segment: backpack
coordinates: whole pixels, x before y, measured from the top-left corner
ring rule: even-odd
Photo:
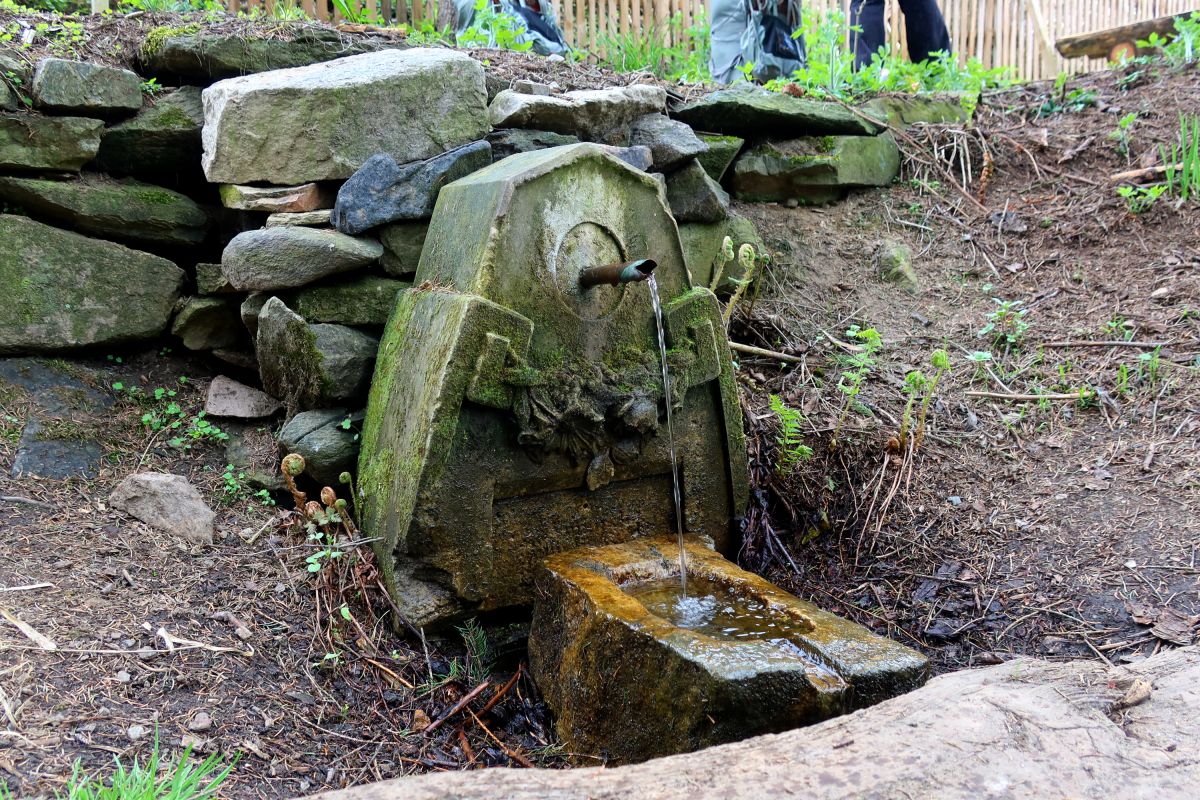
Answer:
[[[785,78],[805,65],[806,56],[802,37],[792,37],[792,32],[799,27],[798,20],[791,20],[793,3],[786,0],[744,0],[747,24],[740,40],[742,64],[753,64],[752,76],[756,81],[763,82],[776,78]],[[785,16],[780,15],[780,4],[786,4]]]

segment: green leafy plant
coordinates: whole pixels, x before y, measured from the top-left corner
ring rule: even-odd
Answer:
[[[1162,45],[1162,53],[1167,62],[1173,66],[1179,67],[1197,63],[1200,59],[1200,10],[1189,15],[1177,17],[1174,24],[1174,31],[1172,40]]]
[[[473,685],[477,685],[486,680],[494,665],[494,657],[484,628],[474,619],[470,619],[457,629],[463,640],[466,651],[466,656],[463,666],[463,672],[466,679]]]
[[[882,347],[882,339],[878,331],[873,328],[863,329],[854,324],[846,331],[846,335],[857,342],[857,349],[851,353],[838,357],[844,368],[839,379],[837,387],[843,396],[841,410],[830,441],[831,448],[837,446],[839,434],[851,408],[862,406],[857,399],[868,377],[876,366],[876,355]]]
[[[997,308],[987,315],[988,321],[976,334],[981,337],[990,336],[995,345],[1003,344],[1006,352],[1011,348],[1019,346],[1030,326],[1026,318],[1028,311],[1021,300],[1009,301],[994,297]]]
[[[1149,210],[1168,189],[1168,184],[1158,184],[1147,186],[1136,186],[1126,185],[1118,187],[1117,194],[1125,200],[1129,211],[1133,214],[1140,214]]]
[[[164,91],[164,87],[159,84],[156,78],[150,78],[141,82],[140,87],[142,92],[152,97]]]
[[[753,245],[744,242],[738,249],[738,262],[742,269],[741,277],[733,281],[737,287],[726,305],[722,318],[723,325],[728,328],[734,310],[755,278],[757,267],[760,262],[765,263],[769,261],[769,257],[765,254],[759,255]],[[715,276],[719,283],[719,276]]]
[[[1128,160],[1130,155],[1130,147],[1132,143],[1132,134],[1133,128],[1138,119],[1138,115],[1135,111],[1124,115],[1119,121],[1117,129],[1108,134],[1108,138],[1115,142],[1116,151]]]
[[[154,747],[149,757],[143,764],[136,757],[128,767],[118,758],[114,757],[115,764],[112,774],[106,778],[84,773],[78,760],[74,765],[65,794],[56,794],[57,800],[209,800],[216,797],[221,786],[228,778],[240,757],[236,755],[228,764],[220,753],[215,753],[196,764],[191,758],[191,746],[187,747],[176,761],[162,759],[156,733]]]
[[[1200,114],[1181,114],[1179,120],[1179,131],[1178,142],[1171,142],[1169,149],[1165,146],[1160,146],[1160,154],[1164,167],[1164,175],[1169,192],[1182,202],[1200,198]]]
[[[973,380],[980,380],[986,377],[986,364],[992,360],[992,354],[987,351],[975,351],[965,355],[968,360],[975,364],[975,371],[973,375]]]
[[[420,21],[415,27],[404,23],[395,26],[397,30],[404,34],[406,43],[415,46],[440,45],[453,46],[455,39],[453,30],[449,28],[437,29],[435,22],[427,18]]]
[[[1132,340],[1135,333],[1135,327],[1133,322],[1119,315],[1116,315],[1112,318],[1104,323],[1104,331],[1108,336],[1126,341]]]
[[[924,372],[917,370],[911,371],[905,376],[904,390],[908,397],[902,416],[899,438],[901,446],[908,444],[908,436],[911,426],[913,404],[919,399],[920,403],[918,410],[917,424],[913,433],[913,450],[919,448],[923,440],[928,409],[936,392],[937,386],[942,377],[951,367],[948,352],[942,348],[932,351],[930,362],[933,369],[932,377],[926,376]]]
[[[222,474],[222,500],[224,504],[229,505],[239,502],[253,499],[265,506],[275,506],[275,501],[268,490],[262,489],[255,491],[246,483],[246,473],[237,469],[229,463]]]
[[[159,387],[148,393],[136,387],[127,387],[121,382],[115,382],[111,385],[118,398],[138,406],[143,410],[140,420],[143,427],[156,435],[161,432],[171,434],[167,441],[171,446],[187,450],[197,443],[208,442],[223,442],[229,439],[228,434],[208,420],[206,412],[202,410],[191,413],[179,402],[177,390]],[[180,377],[180,384],[186,384],[186,378]]]
[[[496,48],[521,52],[526,52],[532,50],[533,44],[527,37],[527,32],[523,21],[515,16],[506,12],[496,11],[491,0],[476,0],[471,26],[457,36],[458,45],[464,47]]]
[[[1139,380],[1152,388],[1156,386],[1160,378],[1161,364],[1161,347],[1156,347],[1151,351],[1140,354],[1138,362],[1138,372]]]
[[[775,468],[782,474],[792,473],[801,462],[811,459],[813,452],[812,448],[804,444],[803,416],[797,409],[789,408],[778,395],[770,394],[769,399],[770,408],[780,421],[780,433],[775,440],[778,447]]]
[[[332,0],[336,9],[346,22],[353,24],[369,24],[375,22],[375,15],[362,0]]]
[[[965,65],[960,65],[956,57],[947,53],[934,53],[929,60],[914,63],[885,48],[873,55],[870,63],[859,70],[853,69],[854,55],[848,46],[846,32],[851,28],[840,10],[805,9],[802,13],[802,26],[793,36],[803,36],[806,49],[806,65],[788,77],[767,82],[766,87],[777,91],[849,100],[865,95],[882,92],[963,92],[966,109],[972,112],[975,96],[984,89],[1009,85],[1014,82],[1011,68],[986,69],[978,59],[968,59]]]

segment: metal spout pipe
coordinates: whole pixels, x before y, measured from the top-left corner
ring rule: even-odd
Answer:
[[[580,289],[587,289],[593,286],[604,284],[616,286],[622,284],[645,281],[649,278],[657,265],[653,259],[640,259],[623,263],[606,265],[588,268],[581,273],[579,279]]]

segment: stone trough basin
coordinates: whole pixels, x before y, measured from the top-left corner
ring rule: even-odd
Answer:
[[[679,548],[674,538],[645,539],[581,549],[550,556],[539,575],[529,647],[532,673],[555,714],[558,733],[568,751],[601,757],[610,763],[629,763],[806,725],[887,699],[923,684],[928,661],[918,653],[798,599],[737,566],[697,540],[686,544],[690,599],[678,604]]]

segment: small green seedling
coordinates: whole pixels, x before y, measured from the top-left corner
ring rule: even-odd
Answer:
[[[769,399],[770,408],[780,420],[781,430],[776,442],[779,449],[776,461],[776,470],[782,474],[792,473],[800,463],[811,458],[813,454],[812,448],[804,444],[803,417],[800,412],[786,405],[778,395],[770,394]]]

